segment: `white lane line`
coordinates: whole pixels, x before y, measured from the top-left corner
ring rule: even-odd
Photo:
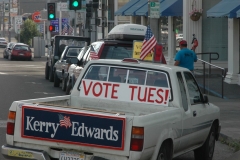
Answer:
[[[40,93],[41,94],[54,94],[56,93],[52,93],[42,92],[33,92],[38,94]]]
[[[0,120],[0,128],[6,128],[7,125],[7,121],[5,120]]]
[[[0,74],[4,75],[8,73],[0,72]]]
[[[42,84],[42,83],[30,82],[24,82],[27,83],[38,84]]]

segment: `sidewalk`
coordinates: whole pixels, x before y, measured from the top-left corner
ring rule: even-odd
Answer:
[[[220,139],[222,139],[228,143],[234,143],[240,145],[240,98],[236,99],[224,99],[209,95],[209,101],[220,108],[220,122],[222,127],[221,130],[220,135]],[[233,155],[233,156],[226,159],[227,160],[240,160],[240,150]],[[240,94],[240,89],[237,93],[236,89],[231,91],[238,95]]]

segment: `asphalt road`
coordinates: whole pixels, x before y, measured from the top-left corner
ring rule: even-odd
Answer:
[[[9,108],[12,102],[17,100],[21,100],[48,97],[65,95],[61,88],[57,88],[53,87],[53,83],[48,81],[44,79],[45,58],[36,58],[31,61],[11,61],[2,58],[2,53],[3,49],[1,47],[0,52],[0,86],[1,90],[0,95],[0,104],[1,108],[0,115],[0,144],[1,146],[6,143],[5,137],[6,127],[6,122]],[[227,146],[217,141],[213,160],[224,160],[233,154],[233,150]],[[174,159],[175,160],[194,160],[193,152],[190,152],[183,155]],[[1,154],[0,155],[0,160],[5,160]]]

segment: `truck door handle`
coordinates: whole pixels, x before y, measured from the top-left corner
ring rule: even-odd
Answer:
[[[197,113],[196,111],[193,111],[193,115],[194,117],[198,114]]]

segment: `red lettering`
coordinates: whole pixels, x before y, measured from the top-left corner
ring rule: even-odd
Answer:
[[[131,100],[133,100],[134,94],[134,90],[139,87],[135,86],[130,86],[128,87],[132,89],[131,94]]]
[[[92,81],[91,80],[90,84],[86,90],[86,82],[84,80],[82,81],[85,95],[89,95],[88,94],[92,85]]]
[[[141,96],[140,98],[141,92],[142,87],[139,87],[138,92],[138,100],[142,102],[146,102],[147,93],[148,89],[149,88],[145,87],[145,92],[142,99]]]
[[[156,90],[156,88],[149,88],[148,97],[148,102],[154,103],[154,100],[151,100],[151,97],[155,95],[151,92],[154,90]]]
[[[119,84],[113,84],[112,89],[112,91],[111,98],[116,99],[118,99],[118,97],[113,94],[118,92],[117,91],[115,88],[115,87],[119,87]]]
[[[107,99],[108,87],[112,85],[111,83],[103,83],[103,84],[105,87],[105,96]]]
[[[167,102],[167,100],[169,96],[169,90],[165,90],[165,100],[164,104],[168,103]]]
[[[97,97],[101,95],[102,91],[102,87],[101,83],[97,82],[93,85],[92,91],[93,95]],[[96,86],[98,85],[100,90],[99,89],[99,93],[96,93]]]
[[[165,92],[161,89],[158,89],[157,92],[157,94],[160,99],[160,100],[155,99],[157,100],[154,101],[160,104],[163,102],[163,98],[160,92]]]

